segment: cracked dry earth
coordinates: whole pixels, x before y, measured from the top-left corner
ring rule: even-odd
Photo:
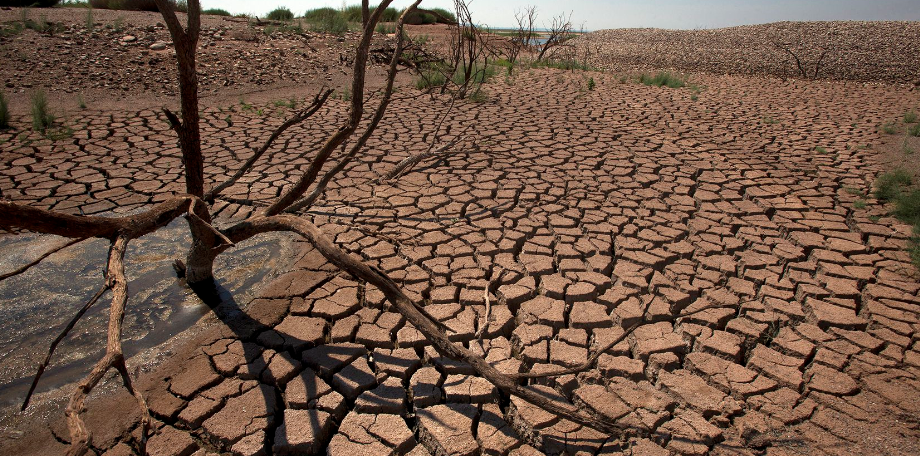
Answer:
[[[507,373],[576,365],[641,318],[648,322],[604,355],[587,372],[534,382],[547,396],[628,426],[636,436],[607,435],[548,414],[516,398],[504,397],[467,366],[442,357],[384,301],[382,293],[337,271],[306,244],[291,268],[243,310],[234,302],[218,305],[203,331],[141,380],[157,426],[146,448],[152,455],[297,454],[529,455],[534,454],[919,454],[919,279],[905,248],[911,229],[887,215],[887,208],[867,195],[878,172],[879,125],[918,108],[918,92],[904,86],[695,75],[704,90],[694,100],[690,91],[618,83],[617,76],[593,73],[596,89],[584,91],[586,74],[535,69],[518,75],[511,86],[498,79],[487,86],[487,102],[460,106],[440,131],[449,139],[471,124],[470,139],[450,155],[426,161],[392,184],[371,181],[406,156],[423,151],[448,103],[420,96],[397,99],[363,159],[332,184],[326,198],[307,215],[339,244],[387,273],[452,331],[450,335]],[[31,143],[6,135],[0,166],[0,188],[5,198],[86,214],[136,209],[181,189],[179,152],[162,116],[152,109],[86,117],[72,139]],[[345,103],[335,99],[318,122],[281,139],[289,150],[276,153],[230,192],[218,215],[224,220],[242,218],[273,197],[308,159],[298,155],[334,128]],[[211,178],[227,175],[262,139],[258,133],[282,121],[269,104],[262,116],[238,106],[206,108],[204,134]],[[112,385],[91,398],[88,419],[97,451],[108,456],[135,454],[140,413],[125,391]],[[49,413],[21,439],[0,439],[8,454],[61,452],[68,437],[60,410]],[[673,315],[714,304],[726,304],[676,320]]]

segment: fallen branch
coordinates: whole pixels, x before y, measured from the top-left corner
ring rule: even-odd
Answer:
[[[604,421],[584,413],[574,405],[550,400],[544,395],[531,387],[520,385],[516,378],[502,373],[473,352],[451,341],[435,322],[420,311],[421,306],[410,299],[392,279],[357,260],[335,245],[314,225],[306,220],[290,215],[278,215],[270,217],[258,217],[239,223],[224,233],[232,240],[249,237],[258,233],[280,231],[289,231],[301,235],[329,261],[337,267],[378,288],[397,311],[412,325],[426,337],[442,355],[470,364],[476,372],[506,394],[519,397],[544,410],[576,423],[607,433],[625,432],[632,428],[626,424]]]
[[[106,274],[106,282],[105,287],[111,289],[113,294],[110,305],[106,352],[103,357],[94,366],[91,372],[80,382],[71,398],[65,411],[68,426],[72,440],[67,455],[83,455],[90,451],[91,438],[82,417],[86,411],[85,402],[87,395],[98,383],[109,369],[116,368],[122,375],[123,382],[127,390],[136,398],[142,411],[142,424],[141,428],[142,444],[145,440],[150,421],[150,415],[145,401],[139,392],[135,389],[128,373],[122,348],[122,328],[128,296],[124,262],[124,258],[130,238],[121,234],[111,244]]]
[[[434,150],[430,150],[414,155],[412,155],[402,160],[389,172],[380,178],[381,182],[389,181],[397,178],[408,172],[419,163],[424,160],[432,157],[436,157],[448,154],[450,151],[449,149],[459,141],[457,139]]]
[[[13,271],[0,275],[0,281],[23,273],[32,267],[38,264],[49,256],[66,248],[74,245],[87,239],[88,238],[79,238],[73,239],[49,250],[39,257],[31,262]]]
[[[254,155],[245,162],[231,178],[215,187],[204,196],[204,201],[212,201],[224,190],[232,185],[240,179],[245,173],[249,171],[258,159],[262,157],[280,135],[293,126],[303,122],[309,118],[314,114],[324,105],[328,98],[333,93],[333,89],[323,89],[315,96],[311,105],[305,108],[300,111],[277,128],[267,139],[261,148],[256,151]]]
[[[81,308],[56,338],[52,341],[45,359],[39,366],[38,370],[34,377],[28,392],[21,407],[21,411],[25,411],[36,388],[39,381],[50,361],[57,346],[73,328],[79,320],[99,299],[105,291],[109,289],[108,284],[104,284],[90,300],[85,304]]]

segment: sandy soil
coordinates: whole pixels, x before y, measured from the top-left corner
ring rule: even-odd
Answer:
[[[919,454],[919,274],[904,248],[912,230],[888,215],[889,208],[870,196],[876,175],[900,162],[918,167],[918,138],[881,133],[880,125],[919,111],[919,91],[913,84],[813,81],[693,73],[690,88],[647,87],[610,73],[525,68],[487,83],[484,102],[459,101],[441,129],[437,126],[451,103],[405,84],[365,153],[307,216],[342,246],[395,278],[462,342],[502,370],[523,371],[573,365],[641,319],[647,323],[582,374],[537,381],[534,387],[629,428],[630,435],[606,435],[543,413],[515,398],[505,397],[463,365],[440,356],[385,302],[380,292],[339,273],[306,245],[284,274],[251,303],[224,303],[175,344],[164,346],[160,363],[132,363],[156,420],[156,433],[146,445],[151,454],[593,454]],[[142,103],[104,102],[80,112],[57,102],[74,136],[53,142],[30,131],[23,107],[14,105],[13,131],[0,133],[0,191],[3,198],[84,214],[137,209],[181,188],[179,150],[158,109],[160,88],[143,89],[128,71],[119,82],[140,91]],[[234,76],[247,92],[210,97],[203,114],[209,181],[228,175],[291,109],[274,102],[312,97],[317,83],[296,84],[267,72],[265,85],[247,81],[244,70]],[[245,217],[293,181],[308,152],[342,119],[346,102],[336,98],[311,123],[280,138],[287,148],[276,150],[214,207],[220,221]],[[62,396],[50,394],[26,413],[9,413],[1,419],[0,448],[7,454],[55,454],[65,451]],[[88,418],[99,454],[122,455],[138,452],[138,410],[112,377],[90,400]],[[396,182],[373,182],[403,158],[424,150],[434,134],[463,140],[449,155],[426,161]],[[19,104],[30,88],[18,86],[43,72],[19,65],[11,105]],[[233,42],[255,52],[281,52],[283,63],[297,59],[262,42]],[[28,31],[2,44],[15,49],[30,41],[57,40]],[[78,79],[57,97],[77,95],[91,79]],[[727,306],[675,320],[674,315],[717,303]],[[157,19],[138,14],[138,30]],[[491,304],[489,316],[482,296],[486,287]]]

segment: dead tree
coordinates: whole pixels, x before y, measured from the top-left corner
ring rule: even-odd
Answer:
[[[534,28],[537,17],[537,11],[536,6],[528,6],[523,10],[516,10],[515,15],[517,25],[510,40],[510,45],[507,51],[507,60],[514,65],[521,52],[529,50],[534,44],[536,36]]]
[[[562,13],[558,16],[554,17],[551,24],[548,28],[547,37],[546,41],[542,44],[537,59],[539,62],[547,56],[549,51],[564,45],[567,41],[574,37],[571,20],[572,12],[568,15]]]
[[[187,219],[192,241],[185,263],[179,262],[179,267],[192,287],[213,284],[213,260],[236,243],[268,232],[290,232],[302,236],[332,264],[360,280],[377,287],[396,310],[444,355],[467,363],[505,394],[519,397],[551,413],[604,432],[627,434],[634,432],[624,425],[593,416],[570,404],[550,400],[538,391],[524,384],[526,379],[574,372],[588,368],[599,355],[627,337],[638,324],[626,330],[618,340],[599,350],[579,368],[542,374],[524,373],[508,375],[502,373],[469,349],[450,341],[444,326],[404,293],[396,282],[377,269],[358,260],[336,245],[313,223],[292,213],[310,207],[331,180],[359,154],[385,114],[392,97],[398,64],[402,51],[404,18],[419,4],[418,0],[403,13],[397,23],[397,44],[389,64],[386,83],[376,107],[361,132],[359,127],[366,110],[365,77],[370,44],[375,27],[391,0],[384,0],[372,11],[365,0],[362,5],[367,16],[353,63],[352,96],[346,117],[338,128],[313,152],[313,159],[294,184],[282,189],[278,198],[269,206],[247,219],[218,230],[212,223],[211,203],[221,198],[221,192],[246,174],[284,131],[311,118],[329,98],[330,90],[321,91],[310,106],[299,112],[271,134],[262,148],[226,181],[205,193],[198,112],[197,82],[195,59],[199,29],[199,1],[190,0],[185,29],[180,23],[169,0],[156,0],[176,47],[182,108],[181,119],[169,111],[165,112],[177,134],[182,152],[187,194],[171,197],[135,215],[116,217],[80,216],[47,210],[8,201],[0,201],[0,229],[30,231],[67,237],[74,240],[54,248],[54,252],[87,238],[107,239],[110,246],[103,282],[98,291],[80,310],[52,344],[47,357],[33,383],[37,384],[58,343],[90,307],[100,300],[106,291],[111,291],[105,354],[74,390],[65,412],[71,439],[70,455],[81,455],[90,452],[92,437],[83,420],[86,398],[110,369],[115,369],[142,411],[142,447],[151,418],[144,397],[135,387],[127,368],[122,347],[122,324],[129,298],[125,273],[125,255],[127,247],[134,239],[164,227],[179,216]],[[333,152],[348,141],[353,141],[348,151],[336,165],[322,173]],[[38,261],[3,276],[22,273]],[[31,391],[24,400],[23,409],[28,405]]]
[[[823,48],[820,53],[820,54],[813,63],[812,73],[811,75],[809,64],[804,57],[793,51],[793,45],[780,41],[773,41],[773,46],[782,51],[793,59],[799,74],[804,79],[817,79],[820,71],[822,67],[822,63],[828,53],[828,48]]]
[[[450,26],[451,32],[449,42],[447,58],[421,68],[420,76],[437,88],[439,93],[450,93],[454,98],[462,99],[478,92],[487,75],[487,66],[491,58],[496,55],[496,50],[491,47],[487,41],[482,30],[474,21],[468,7],[468,2],[463,0],[455,1],[456,22]]]

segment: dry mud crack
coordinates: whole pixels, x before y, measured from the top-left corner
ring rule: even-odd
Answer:
[[[157,426],[146,448],[150,454],[516,454],[919,454],[919,274],[903,247],[911,233],[874,200],[859,209],[852,203],[871,190],[877,172],[878,126],[918,109],[918,93],[904,86],[695,75],[702,93],[619,83],[618,77],[594,72],[595,90],[586,91],[585,73],[532,70],[487,85],[488,101],[456,110],[447,139],[471,125],[476,135],[453,153],[424,162],[392,184],[373,182],[434,133],[446,104],[423,96],[398,99],[369,144],[371,151],[338,181],[309,216],[342,246],[394,277],[464,344],[507,373],[574,365],[642,317],[649,322],[601,357],[589,372],[535,382],[552,399],[572,402],[599,416],[630,426],[640,437],[623,440],[558,418],[515,398],[503,397],[467,366],[442,357],[373,288],[338,273],[306,246],[292,268],[242,311],[235,303],[222,303],[198,338],[142,380]],[[161,114],[152,109],[83,117],[72,138],[53,142],[4,134],[0,150],[0,187],[3,197],[85,215],[140,208],[181,187],[179,150]],[[336,125],[330,114],[343,113],[345,103],[333,101],[322,121],[282,138],[290,149],[273,155],[228,192],[218,217],[241,218],[272,198],[306,160],[298,154]],[[206,108],[203,135],[211,179],[224,176],[262,140],[255,134],[282,121],[270,104],[262,114],[236,105]],[[93,397],[88,420],[100,455],[133,454],[137,447],[137,415],[124,391]],[[33,425],[25,437],[11,424],[0,442],[8,454],[62,452],[66,438],[60,414],[49,414],[46,425]],[[716,303],[728,305],[674,321],[675,314]]]

